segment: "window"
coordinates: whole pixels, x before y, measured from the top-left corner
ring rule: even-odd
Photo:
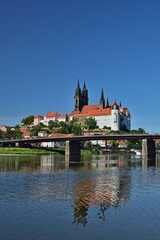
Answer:
[[[114,123],[117,123],[117,115],[118,114],[114,113]]]

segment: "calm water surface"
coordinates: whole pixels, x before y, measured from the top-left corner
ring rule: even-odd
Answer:
[[[54,240],[59,239],[78,240],[86,239],[107,240],[134,239],[156,240],[160,239],[160,161],[158,157],[155,161],[148,160],[143,160],[132,155],[113,155],[94,157],[88,157],[82,160],[81,164],[65,163],[64,157],[50,156],[0,156],[0,240]]]

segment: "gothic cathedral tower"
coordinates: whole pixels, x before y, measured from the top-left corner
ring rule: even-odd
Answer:
[[[100,107],[101,109],[105,108],[105,100],[104,96],[103,87],[102,89],[100,101]]]
[[[84,84],[82,92],[82,108],[84,105],[88,105],[88,90],[87,90],[85,82],[84,83]]]
[[[85,84],[85,81],[84,84],[82,91],[81,90],[79,82],[79,79],[78,82],[75,92],[74,101],[74,111],[81,111],[84,105],[88,105],[88,91]]]

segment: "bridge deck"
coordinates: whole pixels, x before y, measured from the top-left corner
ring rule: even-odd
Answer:
[[[27,143],[52,142],[56,142],[75,141],[81,141],[100,140],[131,140],[136,139],[134,140],[151,139],[153,140],[160,139],[160,135],[158,134],[121,134],[117,134],[115,135],[98,135],[80,136],[73,136],[67,137],[69,136],[57,137],[44,137],[38,138],[20,139],[6,139],[0,140],[0,144],[7,143]]]

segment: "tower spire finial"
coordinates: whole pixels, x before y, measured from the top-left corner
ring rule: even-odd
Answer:
[[[84,85],[82,91],[82,108],[84,105],[88,105],[88,91],[86,87],[85,81],[84,80]]]
[[[109,101],[107,96],[107,99],[106,108],[109,107]]]
[[[105,102],[103,89],[102,87],[100,102],[100,107],[103,108],[105,107]]]

